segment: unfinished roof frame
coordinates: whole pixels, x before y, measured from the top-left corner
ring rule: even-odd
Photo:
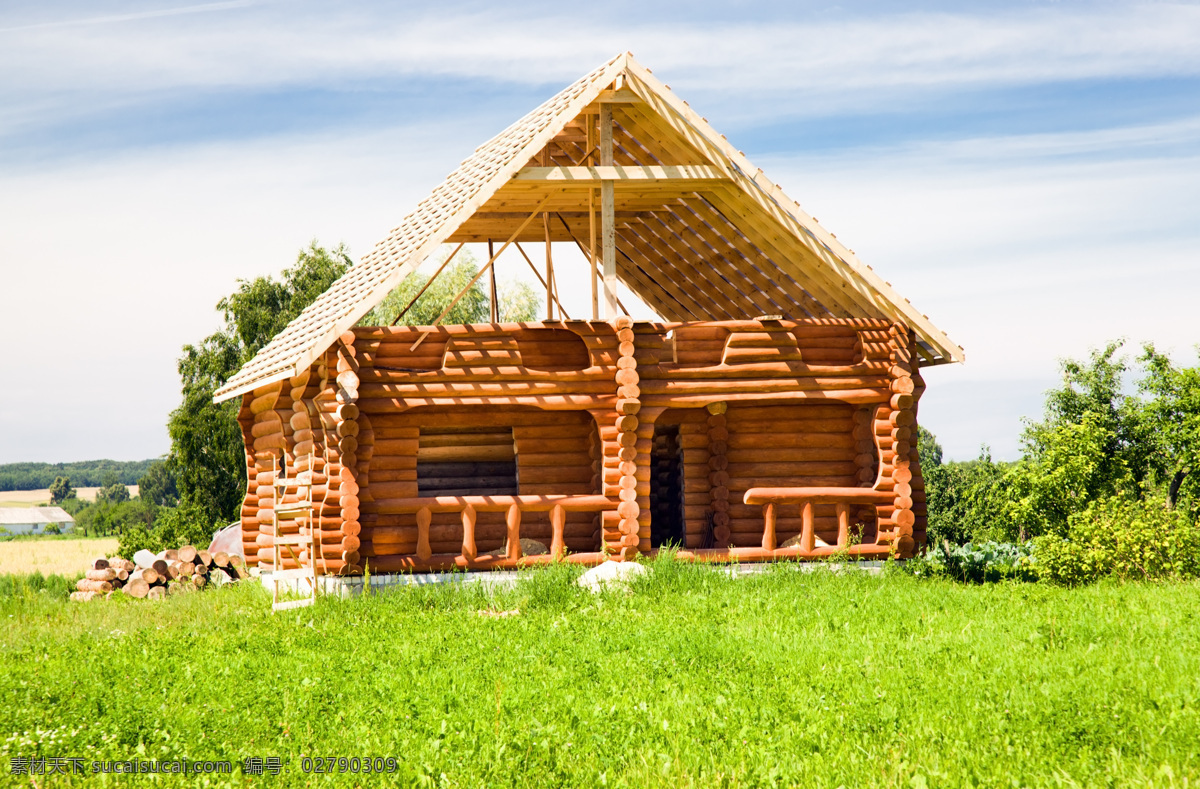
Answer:
[[[610,320],[625,311],[616,299],[616,281],[625,285],[666,321],[735,320],[771,313],[790,318],[885,318],[911,326],[923,365],[964,361],[963,350],[808,214],[630,54],[624,52],[596,69],[478,148],[368,254],[304,311],[215,394],[219,402],[299,374],[306,369],[442,245],[508,239],[513,243],[547,242],[546,279],[551,311],[555,294],[551,242],[574,242],[592,263],[593,311]]]

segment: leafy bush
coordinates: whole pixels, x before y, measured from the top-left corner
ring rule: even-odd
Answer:
[[[911,560],[902,565],[905,572],[918,577],[942,577],[972,583],[991,583],[1005,580],[1034,581],[1039,578],[1032,553],[1032,547],[1027,543],[1020,544],[996,542],[969,543],[956,547],[945,541],[940,548],[931,548],[926,555]]]
[[[139,550],[146,549],[156,553],[168,548],[175,548],[187,544],[205,548],[210,544],[216,525],[209,519],[203,508],[189,502],[174,508],[160,508],[152,526],[145,523],[132,523],[119,534],[118,555],[129,558]]]
[[[139,498],[116,502],[100,499],[93,503],[87,503],[74,509],[66,508],[73,514],[75,521],[75,530],[81,534],[91,536],[103,536],[122,533],[139,525],[148,526],[154,522],[159,508],[144,500]]]
[[[1069,533],[1066,537],[1048,536],[1034,540],[1034,553],[1040,575],[1050,582],[1067,585],[1089,583],[1103,576],[1111,575],[1124,580],[1156,580],[1200,577],[1200,525],[1183,510],[1167,508],[1164,496],[1152,495],[1140,500],[1130,495],[1122,495],[1095,502],[1084,511],[1071,516]]]
[[[99,490],[96,497],[98,501],[106,501],[117,504],[130,500],[130,495],[126,486],[120,482],[116,482]]]
[[[75,589],[75,581],[71,579],[55,574],[44,576],[39,572],[28,574],[6,574],[0,575],[0,598],[27,597],[37,594],[42,594],[52,597],[65,597]]]

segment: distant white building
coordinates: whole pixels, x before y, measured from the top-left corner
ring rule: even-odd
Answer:
[[[73,528],[74,522],[72,516],[60,507],[32,507],[28,508],[8,507],[0,507],[0,528],[11,534],[37,534],[44,533],[46,527],[51,524],[58,524],[61,530],[66,531]]]

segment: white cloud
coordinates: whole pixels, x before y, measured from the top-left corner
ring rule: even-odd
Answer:
[[[86,9],[74,18],[0,18],[0,46],[0,117],[9,137],[107,107],[194,97],[198,92],[281,87],[356,89],[364,82],[451,76],[472,80],[562,84],[627,47],[707,113],[744,124],[790,112],[825,113],[851,105],[902,108],[914,99],[998,86],[1082,79],[1197,75],[1200,67],[1200,6],[1176,4],[1093,6],[981,15],[928,13],[730,25],[597,23],[562,37],[562,17],[496,11],[419,15],[320,9],[274,4],[132,19]],[[21,385],[0,388],[0,461],[154,456],[168,447],[163,422],[178,399],[174,362],[180,347],[217,327],[213,306],[239,279],[279,271],[313,236],[363,254],[475,146],[497,130],[451,118],[414,118],[407,128],[343,132],[335,137],[263,140],[130,152],[82,164],[67,161],[49,140],[50,159],[0,176],[0,243],[5,251],[0,333],[12,347],[5,361]],[[777,157],[756,162],[968,350],[968,364],[930,371],[931,390],[922,413],[954,457],[970,456],[985,441],[1002,457],[1014,454],[1020,414],[1036,415],[1043,390],[1056,383],[1056,360],[1118,336],[1154,341],[1189,361],[1200,327],[1193,300],[1200,287],[1200,156],[1200,117],[1119,129],[934,142],[836,155]],[[577,255],[567,250],[559,272],[568,307],[577,318],[589,311],[587,276]],[[507,260],[509,274],[525,265]]]
[[[918,95],[984,87],[1082,79],[1200,74],[1200,6],[1164,3],[959,14],[916,12],[865,17],[846,16],[719,24],[702,21],[644,23],[605,21],[563,29],[578,14],[502,9],[396,13],[390,5],[377,9],[276,4],[249,7],[234,2],[221,12],[165,16],[129,14],[126,21],[75,25],[70,18],[21,23],[0,34],[0,96],[22,100],[58,92],[89,102],[184,87],[215,89],[340,85],[353,90],[360,81],[431,75],[544,84],[564,83],[626,48],[691,94],[722,103],[727,114],[755,116],[828,112],[848,106],[901,107]],[[747,96],[787,96],[794,106],[768,108],[743,102]],[[92,21],[96,14],[81,12],[77,22]]]
[[[166,451],[165,415],[179,400],[174,364],[180,348],[217,327],[213,304],[232,289],[235,280],[278,271],[314,236],[329,244],[344,240],[361,256],[476,144],[478,134],[455,123],[354,136],[222,145],[128,155],[95,165],[0,179],[0,214],[10,219],[2,228],[7,292],[0,334],[14,341],[8,364],[34,386],[5,388],[0,395],[0,461],[112,455],[137,458]],[[968,364],[930,371],[931,393],[921,416],[937,429],[952,456],[972,456],[981,442],[991,443],[1000,457],[1014,455],[1020,414],[1036,416],[1042,391],[1056,383],[1056,358],[1085,355],[1089,347],[1119,336],[1154,341],[1187,359],[1200,331],[1200,315],[1191,303],[1200,288],[1200,232],[1192,220],[1200,211],[1200,158],[1120,159],[1107,150],[1103,162],[1018,155],[1035,149],[1020,139],[958,144],[951,158],[923,145],[834,159],[788,158],[758,163],[967,350]],[[561,291],[573,317],[588,315],[591,287],[577,251],[556,250]],[[953,403],[966,396],[1006,404],[989,421]],[[520,258],[507,255],[500,276],[529,276]],[[1041,150],[1058,150],[1061,140],[1045,139]],[[937,393],[943,383],[956,395],[948,400]]]

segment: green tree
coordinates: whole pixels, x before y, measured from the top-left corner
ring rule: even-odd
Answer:
[[[1139,390],[1150,397],[1141,404],[1148,452],[1148,464],[1165,483],[1168,506],[1175,508],[1182,492],[1195,504],[1199,485],[1193,472],[1200,467],[1200,366],[1182,369],[1175,366],[1168,357],[1158,352],[1152,344],[1146,344],[1139,359],[1145,369],[1145,375],[1139,385]]]
[[[498,299],[500,306],[499,315],[500,321],[506,323],[526,322],[536,320],[539,312],[544,308],[544,298],[529,284],[523,281],[514,279],[503,283],[499,288]]]
[[[1147,478],[1149,448],[1139,400],[1124,395],[1124,377],[1129,369],[1126,359],[1118,354],[1125,342],[1115,341],[1100,349],[1092,350],[1087,361],[1068,359],[1061,362],[1063,385],[1046,393],[1044,420],[1040,422],[1028,422],[1023,435],[1024,456],[1035,460],[1055,448],[1062,453],[1060,429],[1068,425],[1081,425],[1090,414],[1090,429],[1101,443],[1099,457],[1087,483],[1088,493],[1091,497],[1111,495],[1130,480],[1140,485]]]
[[[225,326],[195,345],[186,345],[177,365],[182,383],[182,404],[171,413],[167,427],[173,445],[167,459],[167,470],[174,478],[181,505],[182,517],[194,517],[196,529],[235,519],[246,487],[245,453],[240,427],[236,421],[239,405],[235,400],[214,404],[212,394],[318,296],[349,268],[352,263],[343,245],[328,251],[315,242],[300,252],[294,265],[284,271],[278,281],[270,277],[239,281],[238,290],[218,303]]]
[[[178,502],[178,492],[175,479],[167,462],[163,461],[155,461],[137,482],[139,489],[139,497],[158,506],[175,506]]]
[[[1093,502],[1111,495],[1128,485],[1130,478],[1121,457],[1114,458],[1106,453],[1113,444],[1113,435],[1102,413],[1086,411],[1077,423],[1061,423],[1050,429],[1039,429],[1037,448],[1007,471],[1005,482],[1010,496],[1003,521],[1018,526],[1020,539],[1049,534],[1066,535],[1071,516],[1087,509]]]
[[[923,473],[931,469],[942,465],[943,457],[943,449],[934,434],[923,426],[918,426],[917,442],[920,465]]]
[[[468,249],[458,251],[451,263],[428,287],[399,321],[400,325],[419,326],[432,325],[450,303],[480,271],[479,261]],[[519,280],[511,280],[498,285],[499,315],[501,322],[534,321],[543,302],[531,285]],[[398,315],[429,282],[429,276],[419,272],[408,277],[388,294],[359,324],[368,326],[391,325]],[[490,299],[485,286],[487,274],[470,286],[441,323],[446,324],[488,323],[491,314]],[[452,248],[444,247],[430,259],[429,264],[435,272],[452,252]]]
[[[64,503],[67,499],[76,498],[76,492],[71,485],[70,477],[56,477],[49,489],[51,499],[51,503],[57,505]]]
[[[125,485],[119,482],[115,482],[97,491],[97,500],[118,504],[130,500],[128,489]]]

